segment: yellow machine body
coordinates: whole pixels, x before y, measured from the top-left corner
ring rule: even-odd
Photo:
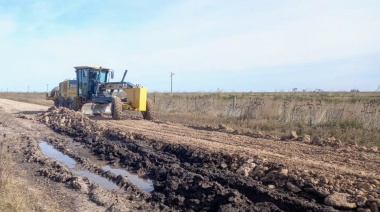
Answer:
[[[127,95],[127,101],[125,102],[123,102],[123,109],[131,110],[146,111],[147,93],[147,89],[141,86],[135,86],[131,88],[123,88],[123,90]]]
[[[46,93],[46,100],[51,100],[55,101],[58,97],[65,97],[63,98],[70,97],[76,97],[77,89],[76,82],[72,80],[66,80],[62,82],[60,82],[58,87],[53,88],[49,96],[49,93]]]
[[[105,89],[110,90],[116,90],[120,89],[124,91],[126,95],[127,100],[122,102],[122,109],[125,110],[129,110],[146,111],[147,94],[147,90],[145,87],[141,86],[126,87],[121,83],[117,84],[109,84],[105,86]]]
[[[60,83],[59,84],[59,89],[61,93],[61,96],[64,97],[76,97],[77,93],[77,88],[75,84],[75,86],[71,85],[69,80],[65,80],[67,81],[64,81]]]

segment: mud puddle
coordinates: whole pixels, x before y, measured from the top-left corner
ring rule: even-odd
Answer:
[[[75,142],[68,144],[72,149],[75,152],[80,156],[88,158],[92,162],[97,165],[101,166],[104,171],[109,171],[116,175],[121,175],[127,178],[131,183],[135,185],[142,190],[149,193],[154,190],[153,182],[149,179],[144,179],[123,169],[121,169],[109,166],[105,161],[100,160],[95,156],[87,149],[82,147],[81,145],[75,144]],[[111,182],[113,187],[108,189],[119,189],[117,185],[108,180],[98,175],[88,171],[76,169],[76,161],[72,158],[64,154],[57,150],[51,145],[44,141],[41,141],[39,144],[42,151],[46,156],[52,157],[60,161],[70,168],[72,172],[79,175],[84,176],[97,183],[101,185]]]
[[[68,147],[70,147],[72,151],[78,154],[79,156],[87,158],[92,162],[99,166],[104,166],[108,163],[105,161],[99,160],[98,157],[93,154],[92,153],[90,150],[84,147],[83,146],[81,143],[74,141],[72,141],[67,143],[68,145]]]
[[[121,175],[128,178],[128,180],[134,184],[142,190],[146,192],[151,192],[154,190],[153,183],[150,179],[146,180],[142,179],[136,175],[134,175],[127,171],[126,170],[113,168],[108,165],[104,166],[101,168],[105,171],[109,171],[117,175]]]
[[[114,174],[117,175],[121,175],[127,178],[130,182],[138,187],[142,190],[149,193],[153,191],[154,191],[154,189],[153,182],[149,179],[144,179],[126,170],[118,168],[109,165],[108,166],[106,161],[102,161],[92,154],[90,150],[85,148],[81,145],[74,141],[69,143],[69,145],[73,151],[77,153],[80,156],[88,158],[91,162],[100,166],[101,166],[104,171],[109,171]]]
[[[41,150],[45,155],[49,157],[54,158],[63,163],[70,169],[74,169],[76,165],[76,161],[68,156],[66,155],[65,155],[57,150],[52,146],[46,142],[44,141],[40,141],[39,144],[39,146]]]
[[[74,173],[81,176],[86,177],[90,180],[103,187],[107,189],[114,190],[120,190],[120,188],[114,183],[105,178],[98,175],[85,170],[81,170],[76,168],[76,161],[70,157],[64,154],[57,150],[51,145],[44,141],[40,141],[39,146],[42,152],[47,156],[55,159],[63,163]]]

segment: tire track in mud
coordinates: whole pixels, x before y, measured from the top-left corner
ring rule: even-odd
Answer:
[[[137,188],[127,180],[120,176],[116,176],[111,173],[97,170],[98,167],[84,158],[82,158],[75,154],[63,148],[62,143],[66,141],[52,138],[48,138],[49,142],[57,145],[58,148],[63,152],[68,153],[72,156],[74,156],[76,161],[80,162],[80,164],[100,175],[114,181],[124,192],[109,190],[93,182],[86,177],[81,176],[67,168],[62,162],[44,155],[40,149],[37,141],[27,136],[23,136],[22,138],[27,144],[23,149],[25,161],[23,162],[34,162],[41,165],[37,172],[40,175],[48,178],[56,182],[63,183],[69,188],[73,189],[80,193],[88,196],[89,200],[104,208],[107,211],[134,211],[138,210],[161,211],[168,211],[167,207],[161,204],[149,203],[145,201],[147,199],[144,193]]]
[[[57,110],[53,109],[41,116],[41,121],[46,123],[55,131],[74,138],[77,142],[81,142],[96,155],[112,164],[117,164],[130,170],[146,176],[153,180],[155,191],[143,198],[148,202],[162,203],[170,208],[186,211],[229,211],[233,209],[239,211],[333,211],[333,208],[321,204],[325,196],[311,185],[305,186],[301,194],[295,194],[280,187],[290,179],[282,172],[283,167],[277,164],[269,163],[258,157],[253,159],[234,154],[230,155],[222,152],[212,152],[194,148],[188,145],[172,144],[146,138],[143,134],[127,133],[101,127],[95,122],[77,113],[63,109]],[[266,173],[272,173],[273,177],[266,182],[256,180],[241,173],[254,169],[259,171],[266,168]],[[262,183],[268,184],[272,183],[276,185],[276,189],[270,189]],[[308,188],[312,192],[306,192]],[[296,179],[293,183],[297,184]]]
[[[233,150],[238,151],[242,154],[258,154],[287,165],[293,168],[306,165],[323,172],[328,168],[330,173],[338,169],[343,173],[354,174],[360,172],[369,177],[377,177],[378,173],[373,170],[379,167],[379,152],[361,151],[369,156],[364,157],[354,149],[346,148],[344,146],[333,143],[327,143],[325,148],[311,143],[303,143],[291,141],[281,141],[273,142],[273,140],[265,140],[260,137],[267,137],[254,134],[248,135],[230,130],[218,129],[211,129],[204,127],[193,127],[187,128],[183,126],[169,125],[165,123],[151,124],[145,124],[144,120],[142,126],[135,120],[129,120],[125,122],[107,120],[107,124],[121,130],[127,130],[149,135],[152,139],[160,137],[160,140],[164,142],[176,142],[175,140],[181,139],[180,143],[186,143],[197,148],[201,147],[207,149],[218,148],[219,151],[227,151],[227,153]],[[262,139],[261,143],[256,139]],[[125,123],[127,126],[120,126]]]

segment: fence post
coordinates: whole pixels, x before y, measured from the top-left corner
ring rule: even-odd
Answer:
[[[233,111],[235,111],[236,103],[236,96],[234,96],[233,99]]]

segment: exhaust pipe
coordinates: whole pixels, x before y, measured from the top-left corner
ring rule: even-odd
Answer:
[[[129,70],[125,70],[125,71],[122,78],[121,82],[123,82],[128,71]]]

